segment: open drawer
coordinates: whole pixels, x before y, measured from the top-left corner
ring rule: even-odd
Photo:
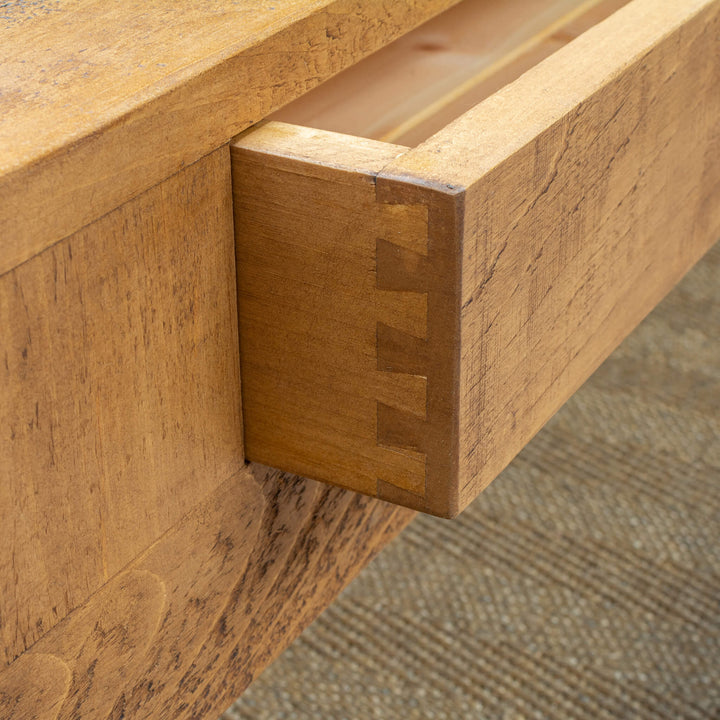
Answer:
[[[498,42],[480,74],[487,89],[500,77],[509,82],[414,148],[280,122],[269,122],[240,135],[232,145],[245,441],[248,458],[442,516],[455,516],[493,479],[592,372],[720,236],[720,0],[633,0],[614,12],[619,3],[536,2],[572,13],[574,26],[606,9],[609,16],[523,74],[522,61],[570,38],[558,17],[545,16],[550,30],[539,44],[523,33],[529,3],[474,3],[479,16],[514,5],[516,24],[498,29],[496,37],[515,38],[514,50]],[[341,108],[352,123],[361,116],[385,138],[393,135],[373,118],[373,105]],[[460,75],[458,92],[442,88],[454,108],[480,84]],[[407,135],[439,114],[420,109],[421,122],[397,116],[392,122]],[[376,68],[384,55],[402,64],[402,54],[391,46],[366,62]],[[313,113],[310,96],[285,117]],[[396,100],[418,116],[409,92]],[[361,65],[351,71],[362,88]],[[339,123],[337,107],[325,113]],[[324,114],[315,105],[319,127]]]

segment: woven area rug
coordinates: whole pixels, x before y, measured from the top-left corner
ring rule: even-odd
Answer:
[[[720,244],[716,246],[607,361],[475,503],[454,522],[419,516],[222,718],[226,720],[459,719],[518,720],[522,718],[670,720],[720,718]]]

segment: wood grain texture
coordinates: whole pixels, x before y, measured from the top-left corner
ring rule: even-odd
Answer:
[[[327,133],[327,151],[294,154],[309,131],[270,124],[242,136],[232,147],[235,183],[250,172],[258,192],[236,206],[239,264],[261,267],[265,278],[283,278],[280,304],[266,281],[252,286],[253,303],[275,309],[273,314],[255,312],[253,325],[243,325],[243,283],[240,288],[242,367],[270,362],[252,335],[277,343],[276,356],[285,337],[309,331],[318,344],[315,355],[276,360],[262,382],[287,384],[294,394],[280,393],[262,410],[263,420],[247,414],[248,451],[280,467],[306,461],[309,443],[299,445],[291,427],[276,433],[274,424],[285,412],[300,419],[312,416],[315,436],[331,438],[332,453],[321,451],[304,472],[435,514],[454,516],[481,491],[720,235],[720,2],[715,0],[634,1],[413,150],[400,154],[382,168],[382,146],[374,169],[353,171],[352,158],[357,139]],[[371,474],[341,472],[339,462],[366,452],[352,432],[333,434],[338,415],[356,413],[368,443],[372,419],[376,419],[377,443],[419,452],[425,467],[424,483],[385,470],[374,489]],[[425,413],[396,403],[370,419],[364,402],[378,396],[368,373],[373,361],[379,369],[426,380]],[[373,345],[370,329],[377,315],[374,288],[427,296],[426,334],[409,330],[407,310],[397,305],[395,329],[378,324]],[[405,226],[392,236],[376,219],[389,208],[426,220],[425,230]],[[364,358],[363,374],[347,373],[353,355]],[[314,383],[324,372],[329,380],[321,387]],[[352,296],[348,306],[334,298]]]
[[[0,716],[19,720],[100,720],[104,718],[214,718],[302,631],[367,561],[409,521],[414,513],[352,493],[250,465],[222,485],[137,558],[0,673]]]
[[[226,143],[236,133],[450,5],[457,0],[415,0],[395,4],[380,0],[277,0],[258,2],[142,2],[138,0],[64,0],[42,4],[12,3],[0,12],[0,28],[3,38],[0,68],[0,275]]]
[[[624,4],[628,0],[465,0],[307,93],[272,115],[270,119],[411,146],[418,144],[501,87]]]
[[[542,29],[526,42],[518,46],[507,56],[500,57],[491,65],[482,69],[454,89],[450,89],[423,112],[408,118],[389,135],[393,142],[397,142],[414,147],[423,142],[478,104],[515,80],[582,34],[627,4],[629,0],[601,0],[588,7],[586,3]]]
[[[13,660],[181,518],[200,500],[242,467],[243,461],[229,151],[226,146],[4,276],[0,277],[0,571],[0,668]]]
[[[464,212],[458,246],[462,249],[460,375],[458,392],[459,448],[458,508],[466,506],[507,464],[578,387],[720,236],[720,25],[720,2],[713,0],[634,1],[386,169],[387,183],[414,175],[423,186],[454,187]]]
[[[403,342],[423,342],[427,332],[428,296],[420,284],[392,277],[397,255],[407,254],[427,264],[427,212],[422,208],[383,206],[375,202],[375,174],[406,148],[273,123],[232,144],[242,376],[247,458],[376,495],[378,480],[389,476],[407,490],[423,493],[425,474],[425,449],[391,437],[393,418],[410,424],[426,416],[426,372],[403,364]],[[404,247],[395,241],[408,236],[413,243]],[[384,259],[375,261],[377,248]]]

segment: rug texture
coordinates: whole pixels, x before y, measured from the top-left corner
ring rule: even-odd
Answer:
[[[501,475],[459,518],[450,522],[422,515],[384,551],[274,665],[223,716],[223,720],[461,719],[508,720],[543,718],[566,720],[638,719],[659,720],[720,719],[720,244],[716,246],[602,366]]]

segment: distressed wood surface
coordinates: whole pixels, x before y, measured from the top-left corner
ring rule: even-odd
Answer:
[[[10,663],[243,465],[229,150],[226,146],[0,278],[0,617],[0,667]]]
[[[386,169],[387,189],[414,176],[422,186],[453,187],[464,214],[457,236],[462,250],[461,337],[456,360],[460,368],[457,407],[459,423],[458,509],[467,505],[507,464],[582,383],[720,236],[720,3],[716,0],[635,0]]]
[[[0,68],[0,275],[227,142],[236,133],[450,5],[457,0],[430,0],[391,3],[380,0],[277,0],[258,2],[142,2],[138,0],[62,0],[44,3],[9,3],[0,8],[1,55]]]
[[[242,367],[262,369],[247,376],[248,386],[278,383],[285,389],[247,417],[248,450],[270,464],[303,472],[435,514],[454,516],[482,490],[720,235],[720,2],[716,0],[635,0],[419,146],[385,164],[381,145],[373,168],[351,166],[358,138],[272,123],[242,135],[232,146],[234,182],[253,177],[235,200],[239,271],[277,280],[281,290],[239,285]],[[389,447],[423,462],[412,475],[370,463],[348,474],[346,464],[367,457],[373,429],[378,454]],[[411,325],[407,306],[395,300],[392,325],[378,315],[376,294],[381,288],[427,302],[426,325]],[[312,339],[316,352],[295,351],[286,359],[279,349],[297,331]],[[380,397],[373,376],[386,371],[401,394],[388,403]],[[379,219],[395,213],[425,220],[425,226],[385,226]],[[319,451],[307,466],[309,449],[299,429],[310,421]],[[353,432],[333,433],[340,415],[352,420]],[[418,407],[417,382],[425,382],[425,407]],[[275,346],[275,357],[266,357],[263,342]]]
[[[414,513],[369,498],[251,465],[224,483],[139,556],[0,673],[0,716],[17,720],[100,720],[104,718],[216,718],[270,661],[280,653],[379,549],[405,526]]]
[[[412,146],[426,139],[496,90],[509,82],[627,2],[623,0],[465,0],[287,105],[269,119]]]

